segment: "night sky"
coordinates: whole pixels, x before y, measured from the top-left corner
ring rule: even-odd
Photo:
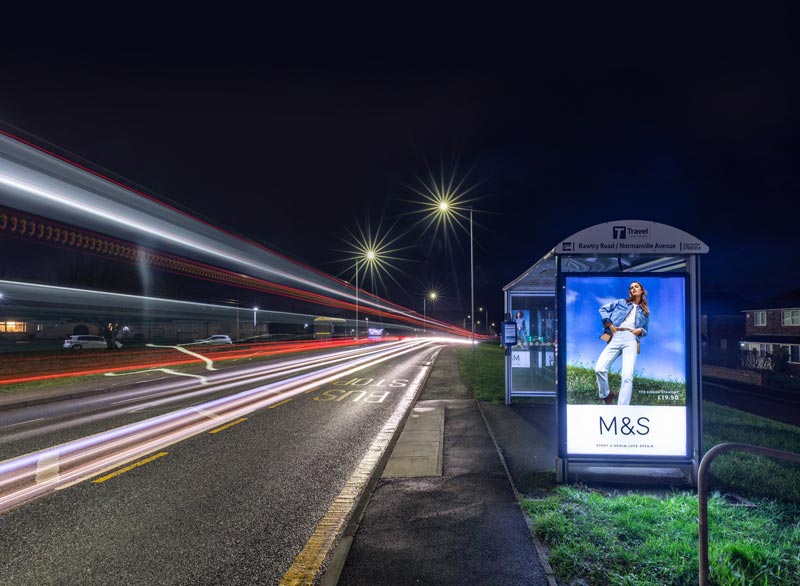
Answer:
[[[359,34],[360,27],[316,27],[300,37],[272,22],[260,38],[243,41],[231,30],[204,43],[201,34],[189,41],[163,31],[154,37],[107,33],[98,43],[62,32],[47,42],[22,44],[24,35],[7,38],[0,83],[0,119],[4,128],[122,180],[196,216],[343,279],[353,277],[344,251],[361,228],[390,235],[397,282],[376,283],[379,295],[420,312],[425,290],[436,286],[443,298],[437,310],[455,321],[469,305],[469,241],[463,230],[446,238],[419,224],[422,188],[429,173],[461,182],[475,211],[476,306],[487,304],[499,315],[503,288],[564,238],[590,225],[621,219],[653,220],[683,229],[707,243],[711,252],[702,259],[704,290],[719,289],[758,301],[800,286],[798,199],[798,54],[790,15],[777,12],[767,15],[643,15],[607,26],[590,18],[581,26],[541,19],[526,26],[514,15],[456,23],[445,33],[434,23],[417,30],[410,25]]]

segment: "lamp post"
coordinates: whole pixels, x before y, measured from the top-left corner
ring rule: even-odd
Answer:
[[[469,216],[470,228],[469,232],[470,236],[470,278],[471,300],[470,310],[473,315],[474,313],[474,265],[473,242],[473,213],[471,205],[469,211]],[[474,341],[475,333],[474,322],[474,318],[471,322],[471,341],[472,351],[474,354],[475,348]]]
[[[488,319],[488,306],[484,311],[484,307],[479,307],[479,311],[482,312],[486,311],[485,312],[485,334],[488,335],[489,320]]]
[[[258,311],[258,307],[254,305],[253,310],[253,317],[254,335],[255,333],[255,329],[257,325],[257,316],[256,312]]]
[[[463,212],[465,208],[458,206],[462,194],[458,194],[449,187],[445,190],[433,185],[429,190],[431,195],[427,198],[434,204],[427,208],[430,214],[438,217],[438,221],[446,223],[455,220],[460,226],[459,217],[464,217]],[[470,313],[474,316],[474,248],[473,225],[473,209],[470,204],[469,208],[470,267]],[[471,319],[471,343],[474,353],[475,331],[475,320]]]
[[[426,304],[429,298],[431,302],[435,302],[437,295],[436,291],[431,291],[423,299],[423,326],[424,324],[423,332],[426,333],[427,329]]]
[[[358,323],[359,301],[359,290],[358,269],[358,265],[360,259],[356,258],[355,265],[355,284],[356,292],[355,315],[355,340],[358,341]]]
[[[362,259],[368,263],[372,263],[376,261],[377,257],[376,251],[372,249],[368,249],[363,255],[356,257],[355,264],[355,282],[356,294],[355,327],[355,339],[358,340],[359,332],[358,334],[359,320],[359,280],[358,273],[359,261]]]

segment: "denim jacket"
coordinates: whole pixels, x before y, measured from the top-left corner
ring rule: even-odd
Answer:
[[[623,299],[617,299],[599,308],[599,313],[605,329],[612,323],[616,327],[620,326],[631,310],[634,306],[636,310],[635,323],[635,328],[642,328],[641,338],[647,335],[647,329],[649,322],[649,317],[645,315],[640,306],[634,304]]]

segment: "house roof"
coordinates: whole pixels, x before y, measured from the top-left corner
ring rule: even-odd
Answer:
[[[743,311],[750,311],[772,309],[786,309],[791,308],[796,309],[800,309],[800,288],[798,288],[767,299],[747,306]]]

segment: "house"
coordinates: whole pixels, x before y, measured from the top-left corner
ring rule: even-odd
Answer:
[[[788,370],[793,373],[800,374],[800,289],[796,289],[787,293],[770,299],[744,311],[745,315],[745,335],[740,342],[740,348],[761,356],[777,353],[781,348],[785,348],[788,355]]]

